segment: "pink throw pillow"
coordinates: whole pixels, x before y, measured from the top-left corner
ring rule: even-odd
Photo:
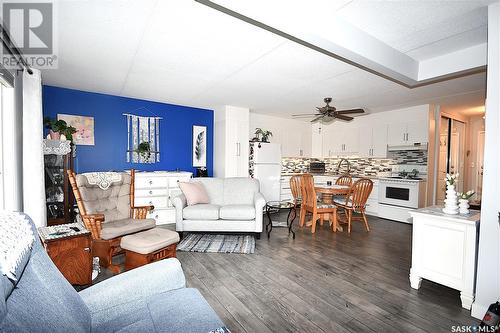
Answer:
[[[203,184],[199,182],[179,182],[179,186],[186,198],[187,204],[188,206],[198,204],[209,204],[209,198]]]

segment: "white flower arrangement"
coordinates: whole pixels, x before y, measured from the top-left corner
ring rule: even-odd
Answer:
[[[470,191],[459,193],[458,194],[458,198],[461,199],[467,200],[471,198],[475,193],[476,192],[472,190],[468,190]]]
[[[454,185],[459,176],[459,174],[458,173],[454,174],[451,174],[447,173],[446,176],[445,180],[447,185],[449,186]]]

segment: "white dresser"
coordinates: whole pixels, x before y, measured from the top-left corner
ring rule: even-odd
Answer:
[[[474,299],[474,287],[479,224],[480,215],[479,211],[472,211],[467,215],[448,215],[443,213],[440,206],[432,206],[409,212],[413,219],[412,258],[410,273],[410,283],[412,288],[419,289],[422,279],[426,279],[460,291],[460,296],[463,308],[470,309]]]
[[[154,210],[148,214],[148,218],[154,218],[159,226],[161,224],[175,223],[175,209],[171,203],[171,199],[180,194],[181,191],[178,185],[178,181],[188,181],[192,176],[192,172],[179,172],[156,171],[152,172],[135,172],[135,179],[134,206],[154,205]]]

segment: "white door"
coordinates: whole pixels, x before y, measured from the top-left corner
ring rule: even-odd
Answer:
[[[254,178],[259,180],[260,184],[260,191],[263,195],[266,201],[276,201],[280,199],[281,173],[281,166],[276,164],[256,164],[254,167]]]
[[[373,127],[372,138],[372,157],[383,158],[387,158],[387,124],[378,124]]]
[[[390,123],[388,126],[388,144],[391,145],[405,145],[406,143],[405,138],[406,140],[406,124],[404,123]]]
[[[237,128],[236,124],[233,126],[229,126],[229,123],[224,125],[227,126],[225,142],[226,146],[225,159],[226,160],[225,164],[224,177],[234,177],[238,176],[239,171],[240,167],[240,161],[239,157],[241,152],[240,147],[239,139],[237,133]]]

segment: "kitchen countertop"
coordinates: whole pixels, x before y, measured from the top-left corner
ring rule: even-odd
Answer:
[[[410,212],[411,215],[416,215],[420,214],[425,215],[429,215],[435,217],[449,219],[458,221],[469,222],[478,222],[480,219],[480,210],[470,210],[469,214],[462,215],[460,214],[447,214],[442,211],[443,206],[428,206],[430,207],[421,208]]]
[[[365,175],[353,174],[349,174],[351,177],[356,178],[361,178],[376,179],[383,178],[383,177],[371,175]],[[324,176],[339,177],[343,175],[344,174],[330,173],[308,173],[306,174],[311,174],[314,176]],[[289,176],[302,175],[307,173],[281,173],[281,176]]]

